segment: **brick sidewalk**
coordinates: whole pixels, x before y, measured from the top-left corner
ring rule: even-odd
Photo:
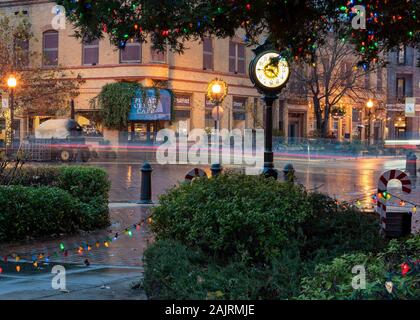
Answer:
[[[16,253],[21,257],[22,261],[26,260],[30,260],[33,255],[38,255],[42,253],[46,256],[50,256],[49,261],[53,263],[74,264],[83,264],[86,259],[93,265],[130,266],[142,266],[142,257],[144,251],[151,239],[149,228],[146,223],[139,231],[134,229],[131,237],[121,232],[126,228],[148,217],[150,213],[150,208],[143,207],[123,208],[110,208],[112,225],[108,229],[70,236],[64,236],[59,238],[46,240],[38,240],[30,242],[18,244],[4,244],[0,245],[0,256],[2,261],[5,255]],[[117,240],[111,242],[108,248],[106,248],[103,241],[108,237],[113,237],[117,231],[120,234]],[[88,243],[92,248],[90,252],[85,250],[80,254],[77,249],[69,250]],[[64,256],[63,252],[60,252],[59,246],[61,242],[68,248],[68,256]],[[101,245],[98,249],[95,244],[98,240]],[[13,259],[9,257],[9,261],[13,262]]]

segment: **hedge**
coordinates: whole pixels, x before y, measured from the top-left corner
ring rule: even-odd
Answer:
[[[63,233],[73,233],[82,228],[89,227],[95,224],[95,216],[88,204],[84,204],[65,191],[57,188],[43,187],[38,188],[18,186],[0,186],[0,241],[10,241],[49,235],[57,235]]]
[[[173,239],[191,247],[197,246],[204,252],[212,256],[216,256],[223,260],[227,257],[247,255],[251,258],[259,261],[273,257],[279,254],[282,248],[288,244],[291,237],[296,238],[299,231],[299,226],[313,211],[302,188],[259,177],[230,174],[221,176],[215,179],[196,179],[192,185],[183,185],[174,188],[160,198],[158,207],[153,210],[153,221],[152,229],[158,239]]]
[[[66,191],[81,201],[90,204],[97,209],[99,214],[108,214],[108,204],[110,184],[106,171],[100,168],[80,166],[28,166],[22,168],[14,180],[13,185],[31,186],[35,187],[44,186],[56,187]]]
[[[15,178],[12,186],[0,188],[0,241],[22,239],[26,237],[36,237],[62,233],[72,233],[82,229],[88,231],[109,226],[109,216],[108,201],[110,185],[107,174],[103,169],[90,167],[68,166],[44,166],[40,167],[23,167]],[[46,196],[42,195],[43,191]]]

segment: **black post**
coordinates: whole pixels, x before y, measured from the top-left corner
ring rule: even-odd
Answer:
[[[213,177],[215,177],[221,174],[223,168],[222,167],[220,164],[212,164],[211,168],[212,176]]]
[[[266,104],[265,123],[265,145],[264,162],[263,175],[268,178],[272,177],[277,180],[278,176],[278,172],[274,169],[274,158],[272,148],[273,142],[272,144],[273,136],[273,112],[272,110],[274,101],[277,99],[277,95],[265,95],[264,100]]]
[[[71,108],[70,115],[70,119],[75,120],[75,108],[74,99],[71,99],[70,104],[70,110]]]
[[[10,93],[10,149],[8,152],[9,156],[13,154],[14,142],[14,88],[11,88]]]
[[[152,187],[151,182],[152,184],[151,178],[152,172],[153,170],[151,166],[148,162],[145,162],[141,170],[142,174],[141,183],[141,187],[140,204],[152,204]]]

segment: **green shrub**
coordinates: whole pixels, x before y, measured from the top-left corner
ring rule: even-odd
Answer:
[[[102,225],[106,224],[108,220],[108,204],[110,184],[106,171],[100,168],[79,166],[29,166],[21,168],[12,185],[33,186],[33,187],[44,186],[57,187],[68,192],[73,196],[82,202],[90,205],[92,211],[96,211],[95,216],[100,216],[103,221]]]
[[[52,186],[50,187],[58,186],[60,174],[60,167],[56,166],[23,166],[19,171],[12,183],[13,185],[32,186]]]
[[[37,199],[30,198],[36,194],[33,190],[38,188],[44,190],[59,190],[60,192],[49,191],[51,196],[56,198],[50,201],[57,201],[58,211],[58,217],[61,210],[69,210],[70,217],[75,212],[80,213],[80,219],[73,218],[72,222],[73,226],[63,226],[67,223],[65,219],[60,223],[64,225],[57,228],[58,234],[61,227],[68,232],[73,232],[80,229],[87,230],[91,230],[105,227],[109,225],[109,216],[108,201],[110,185],[107,174],[103,169],[90,167],[70,166],[28,166],[21,169],[13,182],[16,187],[9,190],[3,189],[3,192],[11,192],[12,194],[17,190],[28,192],[28,197],[20,199],[24,202],[16,202],[20,205],[6,207],[8,211],[4,215],[16,216],[21,214],[21,207],[26,207]],[[67,206],[60,208],[59,196],[64,194],[72,199],[77,210],[71,209]],[[47,215],[54,214],[53,206],[49,206],[48,201],[45,207],[37,207],[33,210],[39,210],[38,214],[42,219]],[[9,236],[0,240],[9,240],[22,238],[22,234],[17,231],[16,236]],[[51,231],[45,233],[35,232],[32,236],[41,236],[50,235]],[[54,223],[52,230],[58,226]],[[27,188],[19,189],[18,185]],[[36,231],[38,227],[34,225],[33,227]],[[7,204],[0,203],[0,207]],[[33,222],[37,224],[38,220]]]
[[[380,234],[380,225],[377,215],[373,213],[362,213],[356,208],[339,202],[326,195],[318,193],[311,193],[308,198],[312,208],[312,213],[302,226],[304,237],[301,243],[301,252],[305,259],[323,258],[329,260],[345,253],[356,252],[378,252],[385,246],[385,242],[383,238]]]
[[[310,195],[300,187],[263,178],[230,173],[211,179],[197,179],[190,185],[182,185],[171,190],[159,199],[159,206],[154,209],[152,229],[156,234],[157,242],[145,251],[145,288],[150,298],[169,299],[288,299],[306,294],[300,292],[302,278],[309,279],[325,265],[344,254],[353,259],[365,258],[371,252],[376,254],[386,245],[379,233],[379,223],[376,216],[362,213],[354,207],[339,203],[327,196],[315,193]],[[343,270],[343,276],[349,276]]]
[[[87,226],[91,228],[95,223],[94,219],[91,215],[91,210],[89,206],[84,204],[65,191],[57,188],[43,187],[38,188],[17,186],[0,187],[0,241],[10,241],[49,235],[56,235],[62,233],[72,233]]]
[[[109,195],[110,185],[106,171],[100,168],[75,166],[66,166],[58,168],[60,173],[57,186],[62,189],[67,191],[75,197],[79,199],[83,202],[88,203],[94,199],[96,201],[101,201],[107,204]]]
[[[302,188],[256,176],[236,175],[223,175],[214,179],[197,179],[190,185],[184,185],[174,188],[160,198],[159,206],[155,208],[152,228],[158,239],[174,239],[189,247],[198,247],[206,254],[224,260],[228,257],[237,256],[249,256],[255,261],[263,262],[279,255],[283,248],[289,245],[290,239],[296,239],[300,229],[300,225],[312,212],[305,192]]]
[[[218,264],[212,259],[208,260],[202,252],[193,250],[173,240],[160,240],[148,248],[144,255],[145,269],[145,276],[143,284],[149,299],[180,300],[226,299],[230,300],[259,299],[273,299],[286,298],[293,295],[299,284],[299,279],[295,275],[300,263],[280,257],[276,258],[272,264],[257,267],[251,265],[245,260],[233,260],[222,266]]]
[[[330,263],[318,265],[313,275],[303,278],[301,282],[301,293],[297,298],[306,300],[311,299],[346,299],[420,299],[420,236],[418,235],[406,241],[391,241],[386,250],[382,253],[375,255],[369,255],[360,253],[356,254],[347,254],[340,257],[336,258]],[[351,272],[355,265],[361,265],[365,266],[366,274],[366,288],[355,290],[352,285],[352,280],[355,275]],[[403,275],[401,271],[401,263],[409,263],[411,269],[407,274]],[[393,289],[392,293],[388,293],[384,284],[388,281],[393,282]]]

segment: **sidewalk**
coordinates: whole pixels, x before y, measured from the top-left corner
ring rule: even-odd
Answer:
[[[132,285],[139,282],[143,275],[142,260],[143,252],[151,240],[151,236],[147,224],[139,231],[133,230],[132,237],[121,233],[117,240],[111,242],[107,249],[103,244],[102,240],[148,217],[150,213],[150,206],[141,206],[133,204],[111,204],[110,208],[112,224],[109,229],[52,239],[16,244],[1,244],[0,249],[0,267],[3,271],[0,275],[0,299],[84,299],[88,300],[99,299],[147,299],[143,291],[130,289]],[[54,276],[51,272],[52,265],[63,265],[66,269],[67,292],[62,292],[52,289],[51,282]],[[93,248],[89,251],[84,250],[81,254],[74,250],[69,250],[67,257],[58,249],[61,242],[68,248],[74,248],[87,242]],[[50,256],[49,263],[45,263],[45,258],[40,261],[36,268],[28,257],[34,255],[38,256],[41,252],[45,257]],[[17,254],[21,257],[18,263],[9,257],[8,262],[4,262],[4,255]],[[100,247],[96,248],[95,243],[100,240]],[[21,268],[20,273],[15,269],[18,264]],[[84,265],[87,258],[90,266]],[[55,252],[59,253],[55,257]]]

